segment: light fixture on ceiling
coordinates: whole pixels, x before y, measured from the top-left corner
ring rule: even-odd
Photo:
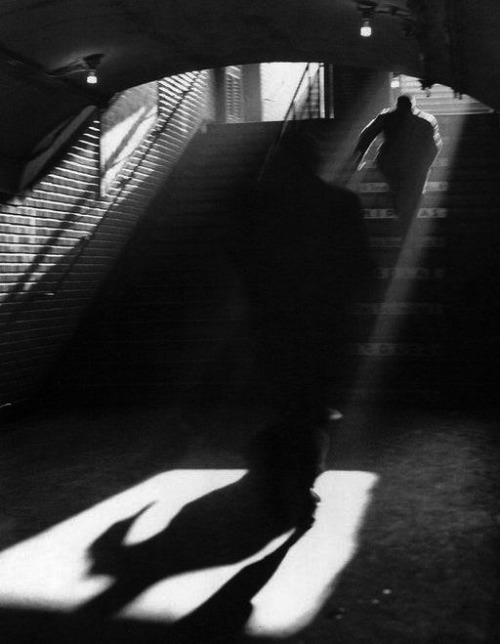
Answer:
[[[86,83],[90,85],[94,85],[98,84],[99,80],[97,73],[97,68],[101,61],[103,54],[94,54],[84,58],[87,68]]]
[[[406,4],[398,0],[397,4],[388,0],[351,0],[356,6],[357,11],[361,14],[360,37],[368,38],[372,36],[374,32],[373,21],[375,14],[385,15],[398,20],[401,24],[402,29],[405,37],[412,38],[417,36],[422,27],[419,23],[419,19],[417,11],[414,7],[414,3],[410,4],[410,0],[407,0]]]
[[[87,73],[86,80],[87,84],[94,85],[98,83],[98,78],[97,73],[95,69],[89,69]]]
[[[361,14],[361,20],[359,33],[361,37],[368,38],[372,36],[373,32],[373,27],[372,22],[374,14],[378,8],[378,2],[375,0],[353,0],[359,13]]]
[[[94,85],[98,84],[99,80],[97,73],[97,68],[104,54],[92,54],[76,60],[64,66],[50,72],[49,75],[53,77],[68,77],[77,74],[81,74],[85,73],[85,80],[88,85]]]
[[[365,38],[373,36],[372,35],[372,30],[371,19],[367,12],[366,12],[362,18],[360,29],[360,36]]]
[[[401,79],[399,74],[395,72],[392,76],[391,81],[391,88],[393,89],[397,89],[401,87]]]

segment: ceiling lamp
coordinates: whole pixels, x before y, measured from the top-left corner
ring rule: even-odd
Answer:
[[[372,33],[372,28],[370,16],[366,14],[362,19],[360,29],[360,36],[365,38],[370,37],[371,37]]]
[[[96,85],[99,81],[97,73],[97,68],[103,56],[102,54],[95,54],[87,56],[83,59],[87,67],[86,82],[89,85]]]
[[[98,83],[98,78],[97,73],[95,69],[89,69],[87,73],[86,80],[87,84],[94,85]]]
[[[368,38],[372,36],[373,31],[372,22],[374,13],[378,10],[378,0],[353,0],[360,15],[361,13],[360,36],[364,38]]]
[[[401,87],[401,79],[399,74],[397,73],[393,73],[391,80],[391,88],[393,89],[397,89]]]
[[[97,73],[97,68],[103,57],[103,54],[93,54],[79,59],[75,60],[64,66],[50,72],[48,72],[50,76],[68,78],[74,75],[79,75],[85,72],[85,80],[88,85],[94,85],[98,84],[99,80]]]

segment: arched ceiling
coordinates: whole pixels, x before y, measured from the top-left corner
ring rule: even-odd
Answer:
[[[496,0],[0,0],[0,82],[3,98],[0,102],[0,135],[4,142],[3,156],[14,156],[22,133],[37,126],[40,138],[80,108],[105,101],[118,91],[158,78],[190,70],[257,62],[284,61],[322,61],[396,71],[449,85],[500,110],[500,85],[496,78],[500,62],[500,46],[497,34],[500,28],[500,2]],[[100,82],[96,90],[86,86],[80,62],[87,56],[98,56]],[[362,8],[373,10],[373,37],[360,38],[359,29]]]
[[[87,93],[83,74],[57,75],[58,70],[69,68],[87,55],[103,55],[99,69],[101,80],[100,91],[104,96],[156,78],[189,70],[252,62],[286,61],[323,61],[399,71],[450,85],[461,84],[460,90],[474,92],[499,107],[493,74],[500,56],[497,33],[500,26],[500,3],[496,0],[1,0],[0,5],[0,47],[11,68],[23,61],[31,71],[50,76],[56,71],[56,81],[78,84]],[[362,8],[373,8],[374,34],[370,39],[359,38],[359,27]]]
[[[399,67],[406,72],[418,74],[420,69],[419,50],[416,40],[405,36],[402,28],[404,19],[390,14],[390,8],[409,15],[406,0],[379,0],[372,39],[359,38],[360,13],[357,6],[367,2],[347,0],[3,0],[0,4],[0,44],[12,55],[33,63],[46,72],[62,69],[88,55],[103,54],[100,66],[101,91],[109,94],[149,80],[189,70],[252,62],[264,62],[280,60],[311,61],[320,60],[389,69]]]

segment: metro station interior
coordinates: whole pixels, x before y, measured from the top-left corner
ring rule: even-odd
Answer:
[[[9,644],[123,643],[470,644],[500,642],[499,480],[500,162],[500,7],[495,0],[140,0],[4,0],[0,6],[0,453],[0,640]],[[247,445],[276,418],[265,377],[259,369],[249,296],[235,266],[252,196],[288,132],[294,129],[315,147],[317,179],[329,187],[340,184],[358,198],[373,272],[369,288],[352,296],[336,341],[335,383],[330,386],[329,450],[313,489],[320,499],[312,523],[303,531],[277,521],[253,475]],[[442,141],[418,209],[405,236],[400,234],[390,192],[369,148],[363,168],[346,176],[345,167],[363,127],[404,93],[413,96],[418,108],[436,117]],[[340,226],[336,246],[351,271],[357,262],[351,239]]]

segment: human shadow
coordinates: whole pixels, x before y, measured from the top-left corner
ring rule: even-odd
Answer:
[[[244,568],[199,608],[173,626],[177,641],[198,628],[200,635],[208,622],[213,629],[222,618],[221,628],[236,633],[246,622],[251,612],[251,599],[271,577],[291,547],[311,525],[302,523],[296,527],[296,520],[274,510],[273,501],[266,488],[266,480],[257,472],[250,471],[238,481],[209,493],[185,505],[164,530],[139,543],[129,544],[124,543],[127,534],[141,515],[149,509],[148,505],[135,514],[115,523],[91,544],[88,553],[91,562],[90,575],[110,575],[115,578],[112,585],[78,609],[75,616],[91,624],[113,616],[154,584],[178,574],[237,563],[259,552],[274,539],[292,529],[296,528],[284,543],[270,554]]]
[[[156,620],[140,620],[136,618],[110,619],[105,616],[90,615],[84,611],[69,613],[25,606],[21,607],[0,607],[0,638],[10,644],[52,644],[57,641],[63,644],[93,644],[97,642],[108,643],[135,644],[140,641],[149,644],[163,644],[167,642],[178,644],[230,644],[249,642],[269,642],[267,637],[245,635],[244,628],[252,613],[252,599],[274,574],[290,549],[303,536],[303,529],[298,528],[276,549],[261,559],[245,566],[194,611],[170,625]]]
[[[178,644],[189,644],[193,642],[227,643],[234,644],[251,615],[253,610],[251,600],[272,577],[292,547],[303,535],[306,528],[298,527],[288,538],[285,542],[269,554],[261,559],[244,567],[211,597],[194,611],[174,624],[169,630],[170,639]]]

